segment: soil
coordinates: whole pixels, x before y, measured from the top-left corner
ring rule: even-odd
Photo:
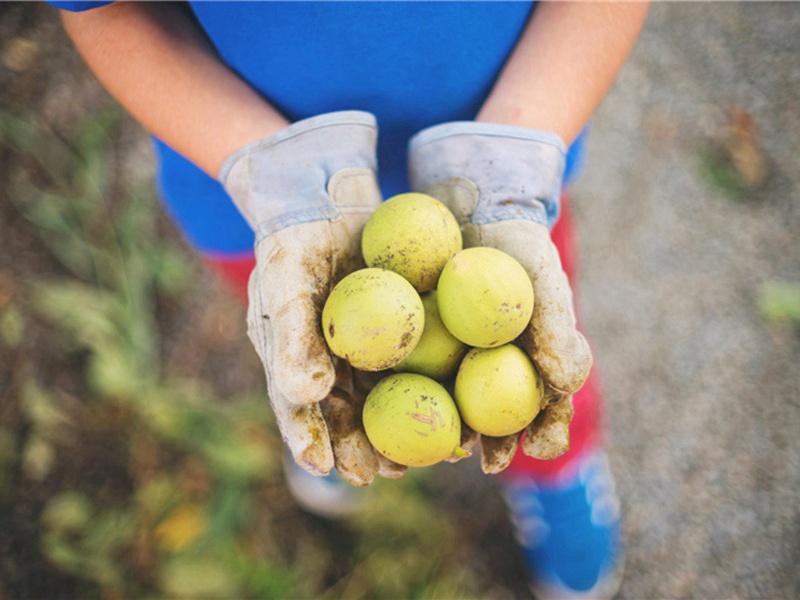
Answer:
[[[627,569],[620,598],[794,598],[800,596],[800,455],[800,336],[797,329],[769,327],[757,311],[758,289],[769,280],[800,282],[800,21],[800,3],[752,3],[655,3],[639,43],[593,122],[586,169],[572,196],[582,255],[577,283],[582,324],[593,345],[607,397],[607,449],[622,500],[627,542]],[[33,108],[52,128],[70,130],[88,113],[110,102],[68,43],[53,9],[40,3],[0,3],[0,109]],[[174,367],[188,373],[215,368],[221,390],[230,392],[255,385],[261,375],[243,333],[240,304],[214,284],[213,274],[203,276],[190,303],[165,308],[161,320]],[[487,598],[528,598],[523,569],[496,487],[468,461],[439,479],[437,501],[463,528],[462,561],[471,567]],[[0,597],[90,597],[94,592],[81,581],[58,572],[41,558],[36,541],[38,515],[52,490],[17,478],[14,506],[0,512]],[[61,264],[38,244],[31,225],[10,205],[3,185],[0,191],[0,299],[12,297],[28,278],[62,272]],[[30,323],[19,351],[0,354],[0,422],[22,423],[16,396],[15,361],[51,366],[36,377],[74,390],[74,368],[38,323]],[[58,477],[74,478],[98,493],[120,494],[127,485],[77,444],[73,468]],[[125,123],[115,144],[124,153],[126,177],[139,180],[153,172],[148,139],[133,123]],[[295,508],[288,508],[281,529],[288,537],[315,527],[346,551],[346,537]],[[8,151],[0,151],[0,182],[25,166]],[[731,189],[718,175],[730,166],[739,180]],[[284,486],[271,490],[283,508],[290,502]],[[125,451],[115,439],[104,441],[109,455]],[[163,235],[179,236],[165,223]]]
[[[800,556],[800,455],[800,337],[797,329],[769,327],[758,312],[759,289],[767,281],[800,282],[800,52],[800,3],[654,3],[643,35],[624,71],[597,115],[589,146],[588,168],[575,193],[582,255],[580,290],[585,328],[594,344],[608,399],[608,448],[623,503],[628,545],[628,569],[620,597],[795,598],[800,594],[800,576],[794,565]],[[733,194],[708,169],[708,156],[748,156],[738,168],[746,183]]]

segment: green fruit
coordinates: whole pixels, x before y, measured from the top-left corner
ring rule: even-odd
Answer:
[[[457,373],[454,392],[457,405],[464,422],[477,432],[490,436],[499,437],[519,432],[533,420],[540,410],[544,393],[543,384],[527,354],[512,343],[493,349],[472,348],[466,355]]]
[[[446,379],[455,373],[460,361],[468,349],[466,345],[456,338],[449,332],[440,318],[436,290],[422,294],[422,301],[425,312],[425,321],[423,333],[416,347],[406,359],[393,368],[397,371],[418,373],[440,381]]]
[[[523,332],[530,322],[534,300],[533,288],[529,276],[517,260],[502,251],[488,247],[474,247],[462,251],[453,256],[442,271],[437,287],[439,308],[442,321],[453,335],[470,346],[485,348],[496,347],[512,341]]]
[[[368,393],[363,410],[363,425],[370,442],[378,452],[397,463],[408,466],[429,466],[444,460],[455,453],[459,454],[463,452],[459,445],[460,439],[461,421],[454,401],[444,387],[432,379],[419,374],[402,373],[386,376]]]
[[[378,371],[390,368],[405,359],[413,350],[421,337],[424,326],[424,310],[421,299],[413,287],[398,274],[383,269],[367,268],[349,274],[334,287],[325,303],[322,313],[322,326],[325,339],[330,349],[335,355],[345,359],[355,368],[368,371]]]
[[[362,253],[367,266],[389,269],[403,276],[421,293],[434,289],[442,269],[448,260],[462,248],[462,238],[459,226],[454,216],[445,205],[429,195],[418,193],[407,193],[395,196],[380,204],[366,224],[362,234]]]

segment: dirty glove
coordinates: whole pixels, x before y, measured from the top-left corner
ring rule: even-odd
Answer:
[[[220,173],[221,182],[254,231],[256,265],[249,281],[248,334],[265,368],[269,396],[278,426],[296,462],[313,474],[325,475],[334,467],[354,485],[368,485],[382,466],[360,423],[364,387],[356,384],[354,371],[343,361],[334,361],[323,338],[320,319],[323,304],[334,284],[361,265],[360,238],[365,222],[382,199],[375,176],[377,125],[370,113],[347,111],[325,114],[295,123],[277,134],[243,148],[227,159]]]
[[[521,337],[522,345],[531,357],[546,386],[546,405],[524,433],[523,450],[527,455],[547,459],[554,458],[569,448],[569,423],[572,417],[571,397],[585,382],[593,362],[586,339],[577,330],[571,290],[557,250],[551,241],[548,228],[557,219],[565,159],[564,142],[553,133],[506,125],[474,122],[454,122],[435,126],[418,133],[409,143],[409,171],[412,188],[432,195],[447,205],[460,223],[465,247],[490,246],[508,253],[520,262],[530,277],[534,291],[534,309],[530,324]],[[513,457],[523,432],[502,438],[481,437],[483,471],[496,474],[506,468]]]

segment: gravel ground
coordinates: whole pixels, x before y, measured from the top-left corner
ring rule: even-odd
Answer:
[[[697,597],[702,598],[800,598],[800,446],[800,336],[767,328],[756,310],[757,289],[770,279],[800,280],[800,3],[654,3],[645,31],[624,71],[595,119],[587,171],[574,195],[582,249],[581,298],[584,326],[594,344],[608,396],[609,449],[624,507],[629,550],[623,598]],[[704,174],[704,157],[728,142],[737,125],[739,144],[763,163],[766,177],[734,201]]]

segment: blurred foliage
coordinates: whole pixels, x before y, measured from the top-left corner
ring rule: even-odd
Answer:
[[[156,317],[161,303],[185,301],[195,278],[194,267],[177,244],[158,233],[159,208],[150,181],[130,185],[120,179],[113,139],[123,115],[114,107],[89,116],[79,130],[68,135],[54,131],[31,114],[0,114],[0,143],[26,167],[12,171],[7,194],[17,211],[34,226],[39,242],[62,267],[62,273],[34,276],[12,295],[0,293],[0,345],[12,351],[24,343],[29,323],[47,323],[48,335],[76,383],[67,387],[42,384],[41,365],[18,364],[14,375],[20,418],[17,428],[0,422],[0,512],[15,503],[16,485],[23,481],[46,489],[47,497],[38,521],[40,553],[61,572],[98,586],[98,596],[155,598],[310,597],[333,598],[421,598],[474,596],[474,581],[453,558],[458,541],[453,525],[427,494],[423,474],[371,487],[366,508],[354,520],[331,527],[287,504],[280,468],[282,449],[271,422],[261,387],[234,398],[219,398],[212,380],[177,376],[164,367],[163,340]],[[75,477],[62,476],[80,458],[102,464],[101,476],[78,472]]]
[[[364,510],[353,518],[360,533],[354,553],[355,567],[347,576],[329,591],[326,597],[432,598],[455,598],[468,597],[474,584],[469,573],[455,564],[453,548],[457,542],[457,533],[454,525],[445,514],[433,507],[426,489],[425,471],[412,471],[401,481],[379,481],[375,486],[374,493]]]
[[[721,192],[726,198],[736,201],[744,201],[747,197],[748,187],[729,157],[724,151],[716,150],[705,150],[700,153],[700,175],[715,189]]]
[[[762,284],[759,290],[757,302],[759,313],[770,325],[778,327],[800,327],[800,283],[796,282],[776,281],[769,281]]]
[[[704,150],[700,153],[700,173],[710,185],[724,194],[727,198],[737,201],[750,200],[755,192],[765,183],[769,175],[769,169],[761,146],[759,128],[753,115],[741,106],[733,106],[728,110],[725,124],[712,147]]]

